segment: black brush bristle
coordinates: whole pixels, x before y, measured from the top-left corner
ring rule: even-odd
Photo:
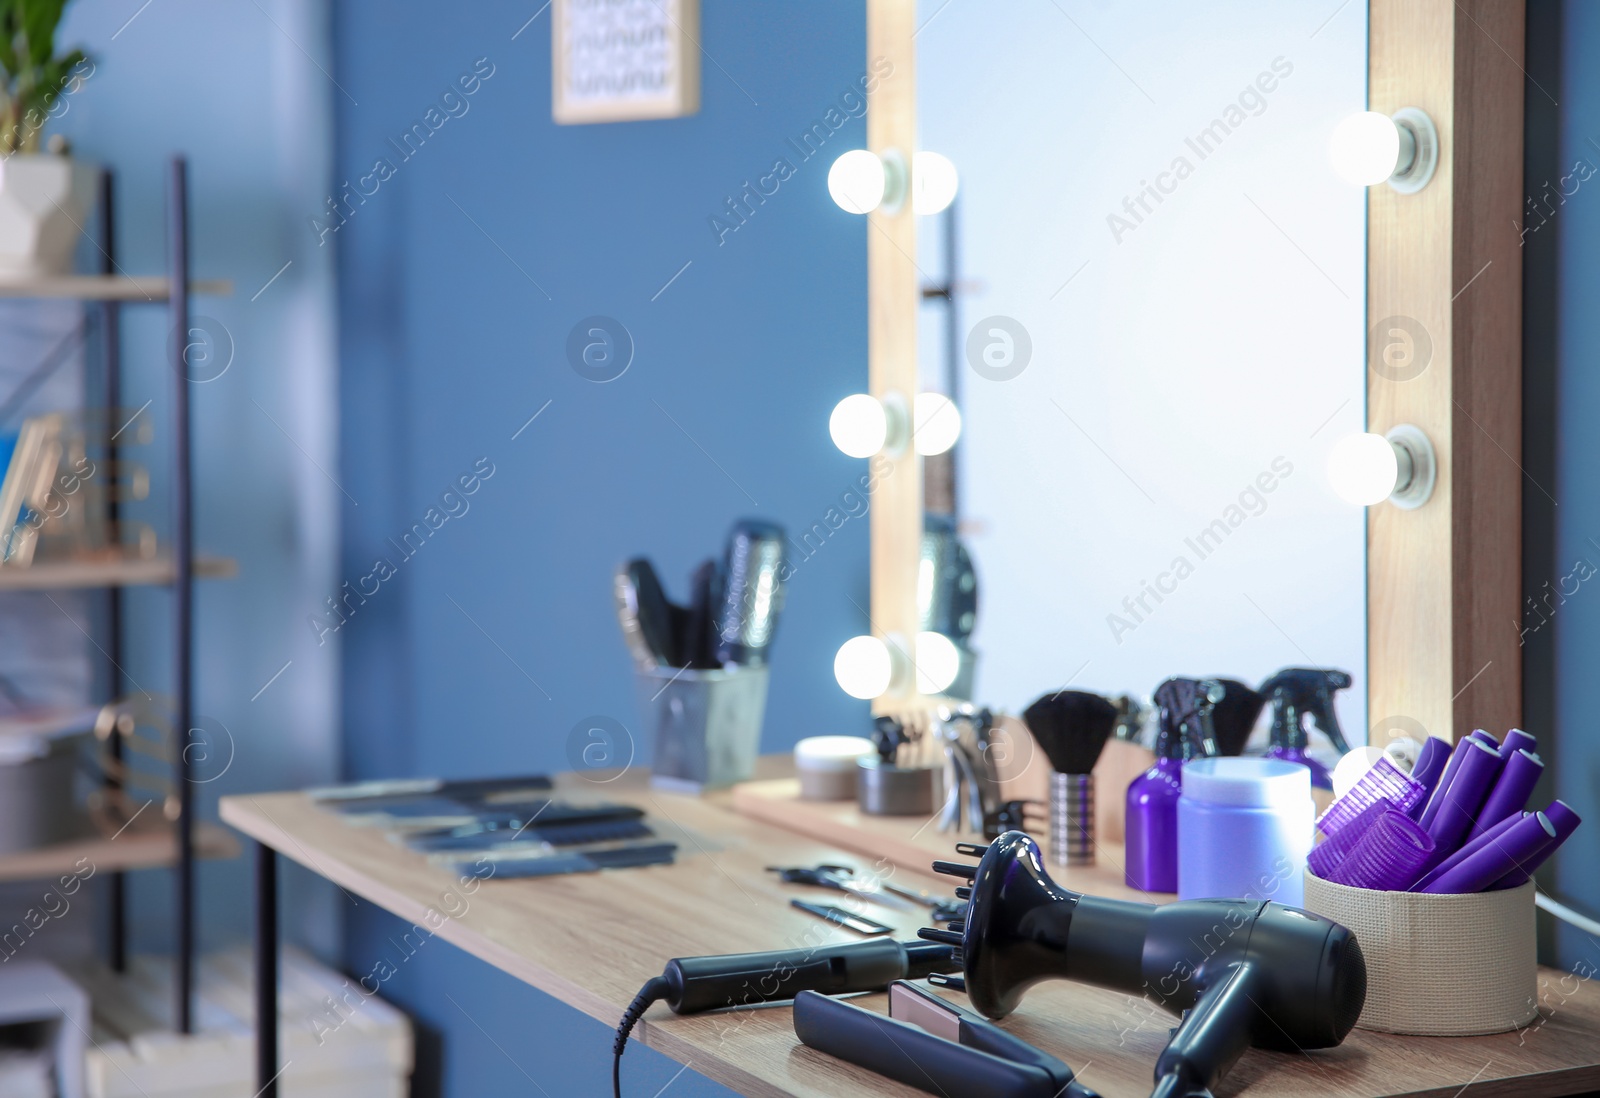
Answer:
[[[950,862],[941,860],[932,862],[932,869],[937,873],[961,878],[970,881],[976,877],[978,867],[967,863]]]
[[[1224,697],[1213,706],[1212,722],[1219,753],[1225,756],[1236,756],[1244,752],[1267,698],[1244,683],[1230,679],[1216,679],[1224,688]]]
[[[1092,771],[1118,720],[1118,710],[1114,704],[1098,694],[1068,690],[1042,696],[1024,711],[1023,720],[1057,773],[1087,774]]]

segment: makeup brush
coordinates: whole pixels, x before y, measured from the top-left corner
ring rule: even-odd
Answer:
[[[1059,865],[1089,865],[1095,863],[1093,769],[1120,715],[1116,705],[1100,695],[1082,691],[1061,691],[1038,698],[1023,714],[1024,722],[1053,767],[1050,802],[1052,862]]]
[[[1255,727],[1258,717],[1266,702],[1266,697],[1238,680],[1221,678],[1213,680],[1224,687],[1224,695],[1212,708],[1212,721],[1219,755],[1237,756],[1242,754]]]

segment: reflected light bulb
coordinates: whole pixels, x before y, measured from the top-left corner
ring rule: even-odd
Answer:
[[[1381,747],[1363,746],[1354,749],[1342,756],[1330,775],[1335,798],[1344,797],[1386,753]]]
[[[1343,438],[1333,448],[1328,459],[1328,476],[1335,493],[1347,502],[1357,506],[1371,506],[1386,500],[1396,487],[1399,473],[1399,462],[1393,445],[1385,436],[1371,433],[1361,433]]]
[[[888,691],[892,677],[892,658],[887,645],[875,636],[857,636],[849,640],[838,649],[834,661],[834,674],[839,686],[850,696],[864,700],[872,700]]]
[[[1378,112],[1366,111],[1348,116],[1336,126],[1331,136],[1329,150],[1335,171],[1348,182],[1360,186],[1370,186],[1385,182],[1394,172],[1400,159],[1401,141],[1398,126],[1389,116]]]
[[[913,417],[915,424],[913,439],[916,453],[926,456],[941,454],[951,449],[958,439],[963,424],[956,405],[941,393],[925,392],[916,395],[913,402]]]
[[[888,435],[888,416],[884,405],[870,394],[853,394],[840,401],[831,412],[829,423],[830,436],[837,447],[848,456],[856,458],[869,458],[884,448]]]
[[[957,194],[959,183],[959,177],[955,166],[951,160],[941,154],[923,151],[914,154],[912,165],[913,212],[919,215],[930,215],[939,213],[949,206]]]
[[[887,173],[883,160],[870,150],[858,149],[844,153],[830,167],[827,180],[829,192],[836,204],[849,213],[865,214],[877,208],[883,200],[887,184]]]
[[[948,637],[941,633],[929,631],[918,633],[915,648],[915,655],[918,689],[922,694],[940,694],[953,684],[960,670],[961,660],[960,651]]]

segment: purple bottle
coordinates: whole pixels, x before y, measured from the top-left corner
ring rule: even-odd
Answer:
[[[1131,781],[1126,794],[1125,837],[1125,883],[1131,888],[1152,892],[1176,893],[1178,885],[1178,803],[1182,793],[1181,773],[1185,760],[1208,754],[1207,746],[1216,744],[1210,724],[1211,709],[1223,694],[1222,688],[1211,680],[1175,678],[1163,682],[1153,697],[1160,710],[1155,765]]]

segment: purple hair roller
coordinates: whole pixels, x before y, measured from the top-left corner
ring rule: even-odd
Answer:
[[[1423,867],[1432,859],[1435,848],[1431,837],[1414,821],[1402,812],[1385,810],[1367,827],[1353,849],[1329,879],[1346,886],[1386,891],[1404,891],[1420,874]]]
[[[1497,750],[1501,747],[1501,743],[1494,736],[1483,729],[1476,729],[1469,734],[1469,738],[1475,739],[1487,746]]]
[[[1420,891],[1431,894],[1456,894],[1482,891],[1536,856],[1556,835],[1556,828],[1544,813],[1538,812],[1518,820],[1494,841],[1483,845],[1479,850],[1437,877]]]
[[[1512,753],[1494,784],[1468,836],[1470,842],[1504,820],[1517,816],[1523,809],[1543,771],[1543,765],[1538,756],[1524,749],[1519,749]]]
[[[1502,742],[1502,748],[1510,754],[1523,749],[1531,754],[1538,754],[1538,745],[1535,737],[1521,729],[1513,728],[1507,732]]]
[[[1386,801],[1379,801],[1369,805],[1352,819],[1311,850],[1306,863],[1314,875],[1324,880],[1333,880],[1340,866],[1349,855],[1365,832],[1382,814],[1394,810]]]
[[[1417,761],[1410,775],[1411,779],[1424,789],[1423,797],[1408,810],[1408,815],[1415,820],[1421,816],[1429,798],[1439,782],[1451,755],[1451,745],[1438,737],[1427,736],[1424,742]]]
[[[1430,827],[1442,804],[1444,797],[1467,753],[1471,749],[1468,745],[1477,741],[1469,736],[1456,741],[1442,773],[1435,785],[1421,814],[1416,818],[1425,829]]]
[[[1422,799],[1427,791],[1405,774],[1386,756],[1379,759],[1346,794],[1333,803],[1318,821],[1317,825],[1324,835],[1331,836],[1350,824],[1375,803],[1385,802],[1402,811],[1407,811]]]
[[[1488,890],[1500,890],[1519,886],[1527,881],[1531,876],[1570,836],[1582,821],[1565,802],[1557,800],[1543,813],[1555,827],[1556,834],[1517,867],[1491,885]]]
[[[1436,850],[1446,854],[1454,852],[1466,836],[1486,798],[1503,762],[1499,752],[1477,740],[1469,739],[1456,774],[1448,787],[1436,792],[1434,800],[1441,800],[1441,805],[1430,824],[1424,825],[1433,841]]]
[[[1416,882],[1408,891],[1421,892],[1444,873],[1452,869],[1463,860],[1496,841],[1511,827],[1521,819],[1524,814],[1519,811],[1478,836],[1470,839],[1456,851],[1443,858]]]

